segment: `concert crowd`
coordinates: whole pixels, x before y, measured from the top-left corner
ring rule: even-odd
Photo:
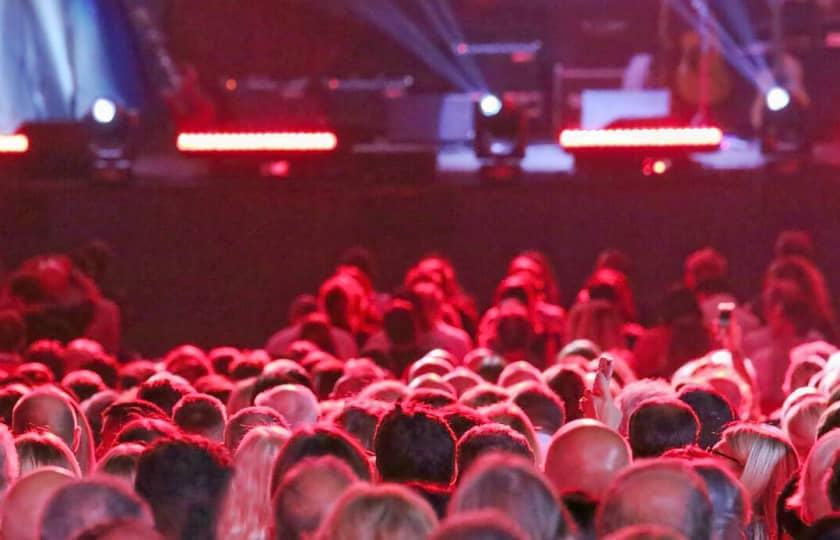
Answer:
[[[288,326],[267,337],[261,350],[220,343],[210,350],[186,343],[157,358],[144,357],[121,346],[121,309],[108,287],[109,247],[95,241],[72,253],[35,256],[5,274],[0,293],[0,536],[5,540],[43,539],[458,540],[840,538],[840,397],[840,338],[832,301],[810,236],[802,231],[781,232],[753,298],[737,298],[729,286],[727,257],[709,246],[687,256],[681,282],[664,286],[655,324],[641,325],[633,284],[633,258],[616,248],[602,252],[573,302],[564,304],[547,255],[526,250],[511,260],[488,308],[481,313],[446,256],[432,252],[418,260],[395,291],[379,290],[374,256],[364,248],[348,249],[319,290],[299,295],[289,308]]]

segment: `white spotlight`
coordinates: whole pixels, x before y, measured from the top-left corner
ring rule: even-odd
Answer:
[[[487,117],[491,117],[500,113],[503,107],[502,101],[496,96],[491,94],[487,94],[480,99],[479,106],[482,114]]]
[[[94,103],[91,111],[94,121],[101,124],[109,124],[115,120],[117,113],[117,105],[112,100],[105,98],[97,98]]]
[[[791,103],[791,96],[787,90],[778,86],[776,86],[767,91],[765,98],[767,107],[770,111],[777,112],[786,108]]]

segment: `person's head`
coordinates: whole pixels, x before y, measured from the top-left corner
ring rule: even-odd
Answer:
[[[737,539],[744,538],[751,516],[750,499],[745,489],[739,480],[725,467],[714,459],[692,461],[691,466],[702,479],[706,487],[713,508],[712,537],[723,539]]]
[[[773,251],[775,258],[780,258],[790,256],[795,256],[802,257],[809,260],[813,260],[815,255],[815,248],[810,234],[803,230],[785,230],[779,234],[774,245]]]
[[[372,452],[374,437],[377,425],[385,410],[385,406],[374,401],[358,401],[345,404],[331,419],[334,423],[358,441],[366,451]]]
[[[358,396],[358,400],[371,401],[375,401],[385,403],[394,403],[401,400],[407,396],[410,391],[406,385],[399,381],[393,380],[383,380],[374,382],[363,389]]]
[[[438,521],[434,511],[428,503],[408,488],[393,484],[372,485],[361,483],[349,488],[337,502],[313,538],[317,540],[426,540],[436,526]]]
[[[438,412],[453,432],[457,441],[468,431],[474,427],[490,423],[489,419],[484,415],[472,408],[459,404],[454,404],[438,411]]]
[[[273,499],[274,529],[274,537],[278,540],[296,540],[309,537],[318,529],[326,515],[328,515],[341,495],[357,482],[358,478],[349,466],[341,460],[332,456],[322,456],[303,460],[290,469],[277,489]]]
[[[119,366],[115,358],[114,358],[102,352],[93,354],[81,361],[78,368],[82,370],[86,370],[97,374],[108,388],[116,388],[119,380]],[[68,346],[68,349],[71,353],[73,349]]]
[[[39,535],[42,540],[72,540],[89,528],[125,519],[139,520],[149,525],[154,522],[148,505],[129,488],[121,483],[105,478],[88,478],[74,481],[58,488],[46,502],[39,521]]]
[[[164,372],[161,372],[151,377],[139,385],[137,396],[138,399],[150,402],[156,405],[161,409],[170,417],[175,404],[183,397],[194,392],[192,386],[184,379],[178,376]]]
[[[286,429],[290,428],[288,422],[278,413],[273,408],[256,406],[243,408],[230,417],[225,428],[224,439],[225,445],[230,452],[234,452],[238,447],[241,441],[250,430],[262,426],[278,426]]]
[[[22,349],[26,341],[26,328],[23,318],[18,312],[11,310],[0,310],[0,353],[17,353]]]
[[[630,383],[623,387],[616,400],[618,406],[622,413],[622,419],[619,427],[619,431],[622,435],[626,436],[628,432],[629,421],[633,413],[640,404],[650,399],[663,398],[671,398],[676,394],[669,384],[662,380],[658,379],[642,379]]]
[[[539,443],[536,431],[527,415],[515,404],[511,402],[499,403],[481,409],[481,412],[486,415],[490,421],[506,425],[510,427],[525,437],[534,453],[537,463],[542,463],[543,459],[542,447]]]
[[[183,378],[192,384],[198,379],[213,372],[213,368],[204,351],[193,345],[182,345],[169,352],[164,359],[164,363],[166,371]]]
[[[159,439],[164,438],[177,436],[182,432],[168,420],[152,419],[134,419],[124,426],[117,436],[115,441],[117,444],[130,443],[138,443],[147,445]]]
[[[690,289],[702,293],[708,293],[721,292],[727,279],[728,269],[728,263],[725,257],[718,251],[710,247],[706,247],[692,253],[686,258],[684,266],[684,283]]]
[[[457,442],[456,453],[457,469],[459,477],[463,477],[468,471],[474,462],[483,455],[493,452],[505,452],[512,455],[519,455],[531,463],[535,463],[535,454],[525,437],[508,426],[495,423],[491,423],[475,427],[466,432]]]
[[[97,446],[101,443],[102,418],[102,413],[115,402],[119,398],[119,394],[113,390],[107,389],[95,394],[79,405],[91,429],[94,438],[94,442]]]
[[[97,472],[103,474],[112,476],[121,479],[131,486],[134,485],[139,458],[147,446],[137,443],[123,443],[115,446],[108,451],[99,461],[97,465]]]
[[[651,524],[674,528],[691,540],[705,540],[711,537],[713,509],[707,490],[701,477],[686,463],[672,459],[658,459],[640,462],[629,467],[620,474],[603,496],[596,520],[599,537],[609,535],[629,526],[644,524]]]
[[[795,448],[799,456],[807,456],[817,437],[821,416],[826,409],[826,400],[820,396],[811,396],[790,407],[782,417],[782,426],[783,430]]]
[[[535,540],[553,540],[564,536],[572,531],[574,527],[563,506],[550,484],[531,463],[523,459],[509,454],[497,453],[481,457],[461,480],[452,497],[449,507],[450,514],[476,510],[493,509],[499,510],[507,515]]]
[[[553,435],[564,423],[566,417],[564,404],[554,393],[541,383],[532,382],[518,385],[512,390],[512,402],[521,408],[526,414],[536,430],[549,436]]]
[[[603,350],[623,349],[627,347],[623,334],[623,322],[620,310],[615,304],[605,300],[592,300],[585,302],[579,302],[570,310],[567,323],[566,336],[567,340],[587,339],[595,343]]]
[[[764,293],[765,311],[764,315],[767,321],[767,327],[774,336],[804,336],[819,323],[814,307],[807,297],[794,285],[790,282],[780,281],[765,287]]]
[[[62,379],[61,384],[64,388],[71,390],[74,395],[78,398],[79,402],[83,402],[95,394],[106,389],[106,385],[98,374],[94,372],[86,370],[77,370],[69,373]]]
[[[241,357],[241,353],[238,349],[231,347],[217,347],[217,348],[210,350],[207,356],[213,369],[213,372],[217,374],[226,376],[229,374],[229,370],[234,361]]]
[[[734,424],[725,430],[720,442],[715,446],[713,452],[723,458],[740,473],[739,478],[749,494],[759,518],[763,519],[768,526],[775,528],[776,518],[776,502],[785,485],[791,476],[797,469],[799,464],[796,451],[780,430],[767,426],[748,424]]]
[[[383,328],[391,346],[397,349],[407,349],[415,346],[418,332],[419,323],[417,310],[411,302],[401,299],[394,299],[389,304],[383,316]]]
[[[794,358],[792,354],[791,362],[786,370],[785,377],[782,389],[787,396],[799,388],[807,387],[812,378],[823,370],[826,364],[825,360],[817,355],[813,355],[799,359]]]
[[[217,526],[218,538],[267,538],[271,525],[271,493],[269,480],[273,464],[281,449],[291,436],[287,429],[276,426],[253,428],[243,439],[234,457],[235,469],[230,485],[226,493]]]
[[[27,394],[20,399],[15,406],[12,417],[12,430],[15,435],[21,435],[29,431],[35,430],[47,431],[59,437],[72,452],[79,448],[81,436],[81,430],[73,408],[67,396],[50,388],[39,388]]]
[[[20,383],[14,383],[3,387],[0,391],[0,419],[6,426],[12,426],[12,415],[14,407],[23,395],[27,394],[30,390],[27,386]]]
[[[448,485],[454,479],[455,465],[455,437],[448,425],[436,414],[424,408],[404,409],[401,405],[397,405],[383,417],[377,428],[374,440],[374,447],[377,458],[376,466],[380,476],[384,481],[406,482],[413,481],[420,481]]]
[[[271,362],[264,367],[255,384],[253,392],[255,396],[271,388],[285,384],[297,384],[311,388],[312,382],[305,368],[299,364],[291,360],[285,359],[278,359]],[[327,358],[331,357],[325,353],[321,353]],[[314,360],[317,355],[311,355]]]
[[[194,386],[197,392],[211,396],[217,399],[225,405],[228,401],[233,389],[233,383],[225,376],[216,374],[212,374],[203,377],[195,381]]]
[[[134,490],[151,505],[157,527],[167,538],[213,539],[218,511],[232,473],[230,458],[224,448],[201,439],[184,437],[176,439],[163,439],[155,442],[140,456]]]
[[[3,498],[14,480],[16,480],[20,474],[19,461],[12,434],[5,425],[0,424],[0,505],[2,502]]]
[[[224,442],[224,434],[226,423],[226,411],[224,405],[217,399],[211,396],[195,393],[183,397],[173,408],[173,419],[175,424],[186,433],[202,436],[213,442],[220,443]]]
[[[800,256],[788,256],[776,258],[769,266],[765,275],[764,293],[765,297],[780,285],[793,287],[794,295],[804,298],[810,307],[810,311],[823,323],[834,324],[834,312],[826,283],[825,278],[818,268],[809,260]]]
[[[31,363],[39,363],[47,366],[53,375],[55,380],[59,380],[64,376],[67,363],[65,347],[60,342],[52,340],[39,340],[30,344],[24,352],[24,361]]]
[[[118,374],[118,387],[122,390],[128,390],[136,387],[154,375],[157,371],[154,363],[146,360],[137,360],[121,367]]]
[[[70,472],[77,477],[82,476],[78,461],[71,450],[67,446],[62,439],[49,432],[28,432],[17,437],[14,443],[19,465],[20,474],[24,475],[44,467],[53,466],[62,468]]]
[[[674,398],[661,398],[646,401],[639,405],[631,415],[628,428],[628,438],[635,458],[659,457],[667,450],[695,445],[699,431],[699,422],[696,415],[688,405]]]
[[[693,410],[697,417],[700,425],[700,430],[697,441],[698,446],[707,450],[712,448],[719,440],[726,425],[736,420],[735,412],[727,400],[718,392],[709,386],[689,385],[680,389],[678,396],[679,400],[687,404]]]
[[[558,364],[546,370],[543,374],[543,379],[549,389],[563,401],[567,422],[573,421],[583,417],[583,412],[580,405],[580,401],[586,391],[585,374],[583,369],[574,365],[568,365]]]
[[[140,400],[132,401],[119,401],[106,408],[102,414],[101,442],[97,450],[97,456],[100,457],[112,447],[123,428],[130,422],[136,419],[151,419],[168,420],[166,413],[159,407],[152,403]]]
[[[512,520],[500,511],[492,509],[459,513],[448,517],[440,525],[429,540],[529,540],[527,534]]]
[[[371,480],[373,476],[371,467],[363,448],[354,440],[342,431],[331,426],[321,425],[313,427],[302,428],[294,432],[292,436],[282,449],[274,464],[271,479],[272,493],[279,486],[287,472],[297,463],[306,458],[330,455],[342,460],[349,465],[356,475],[361,479],[367,481]]]
[[[626,440],[609,427],[596,421],[588,419],[581,419],[569,423],[562,427],[554,436],[546,454],[544,469],[546,475],[559,493],[574,491],[583,492],[598,500],[618,473],[631,463],[631,450]]]
[[[38,536],[38,525],[41,512],[53,493],[61,487],[73,482],[76,478],[73,474],[62,468],[54,467],[44,467],[21,477],[12,485],[5,498],[2,505],[2,535],[5,540],[37,540]]]
[[[459,397],[467,390],[483,382],[483,379],[477,374],[465,367],[458,367],[443,376],[443,380],[450,384],[455,389],[456,393]]]
[[[828,433],[818,439],[803,463],[800,477],[798,494],[801,502],[802,515],[806,522],[812,523],[831,512],[831,505],[825,489],[825,475],[834,462],[835,457],[840,451],[840,429]]]
[[[285,384],[268,389],[262,393],[258,394],[254,400],[256,406],[270,407],[286,419],[291,429],[313,425],[317,422],[319,414],[318,402],[317,398],[308,387],[297,384]]]

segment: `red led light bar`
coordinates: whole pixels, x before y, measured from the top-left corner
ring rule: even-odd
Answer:
[[[259,132],[243,133],[205,132],[203,133],[180,133],[177,138],[177,149],[182,152],[280,152],[284,151],[296,152],[331,151],[335,149],[338,143],[337,136],[331,132]]]
[[[29,141],[27,136],[22,134],[14,134],[12,135],[0,135],[0,154],[21,154],[27,152],[29,148]]]
[[[621,129],[579,130],[563,130],[560,135],[560,144],[563,148],[571,150],[580,149],[607,149],[611,148],[622,149],[645,148],[694,148],[711,149],[719,147],[723,138],[723,132],[717,127],[705,127],[703,128],[643,128]]]

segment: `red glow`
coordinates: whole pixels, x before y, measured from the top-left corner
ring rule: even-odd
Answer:
[[[312,151],[330,151],[335,149],[338,143],[337,136],[331,132],[257,132],[253,133],[180,133],[177,138],[177,149],[182,152],[262,152],[285,151],[303,152]]]
[[[291,169],[289,161],[276,161],[269,164],[266,168],[266,172],[269,176],[278,177],[287,177],[289,174]]]
[[[29,141],[27,135],[17,134],[12,135],[0,135],[0,154],[21,154],[27,152],[29,148]]]
[[[609,148],[663,148],[668,147],[675,148],[679,147],[716,148],[721,144],[723,136],[722,131],[714,126],[704,128],[646,128],[624,129],[580,130],[564,130],[560,136],[560,145],[567,149]]]
[[[652,168],[652,173],[659,175],[664,174],[668,169],[668,164],[662,160],[658,160],[653,163]]]

